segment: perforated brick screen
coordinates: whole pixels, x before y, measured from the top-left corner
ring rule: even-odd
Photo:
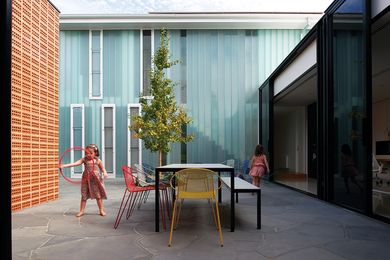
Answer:
[[[12,0],[12,59],[11,78],[12,82],[11,93],[11,122],[12,184],[12,211],[23,209],[58,198],[58,77],[59,41],[59,12],[48,0]]]

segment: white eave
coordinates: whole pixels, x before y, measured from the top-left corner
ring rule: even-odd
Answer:
[[[101,29],[105,30],[126,29],[157,29],[161,28],[174,29],[304,29],[309,29],[313,27],[318,20],[322,17],[323,13],[149,13],[151,14],[138,15],[60,15],[60,30],[80,30]]]

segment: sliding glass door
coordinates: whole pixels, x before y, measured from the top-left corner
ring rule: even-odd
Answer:
[[[272,110],[270,106],[273,101],[270,89],[269,83],[263,85],[263,86],[259,91],[259,120],[260,124],[259,131],[259,143],[263,145],[264,147],[265,154],[268,155],[271,172],[269,175],[270,179],[272,179],[273,164],[272,155],[272,138],[270,138],[271,129],[272,125],[270,124],[272,115]]]
[[[365,22],[365,0],[347,0],[335,10],[329,20],[331,40],[329,42],[331,56],[328,65],[330,69],[328,84],[330,90],[329,109],[329,123],[330,141],[328,149],[331,165],[329,174],[331,174],[333,190],[332,198],[335,203],[360,211],[367,212],[367,186],[371,167],[369,159],[370,144],[367,132],[367,67],[366,52],[367,48]]]

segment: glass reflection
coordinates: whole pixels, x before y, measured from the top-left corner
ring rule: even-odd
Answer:
[[[366,180],[367,164],[366,159],[367,150],[363,143],[363,128],[366,117],[366,96],[364,78],[365,69],[363,35],[363,19],[362,10],[363,4],[361,0],[347,0],[340,7],[333,16],[332,23],[333,33],[332,48],[333,94],[333,149],[334,173],[333,177],[334,197],[335,202],[363,211],[366,205],[364,190]]]
[[[343,14],[350,13],[362,13],[363,11],[363,4],[362,0],[348,0],[342,4],[337,10],[336,13],[345,13]]]
[[[390,87],[387,83],[390,76],[390,70],[386,69],[390,67],[390,48],[387,47],[390,45],[390,20],[390,15],[385,15],[375,22],[372,26],[372,116],[372,139],[373,145],[372,168],[372,209],[374,214],[390,218],[390,120]]]
[[[341,147],[341,168],[342,166],[341,174],[344,180],[345,188],[347,194],[350,194],[350,183],[354,184],[362,193],[363,189],[362,185],[357,182],[356,178],[359,174],[359,171],[357,167],[353,156],[351,147],[347,144],[343,144]]]

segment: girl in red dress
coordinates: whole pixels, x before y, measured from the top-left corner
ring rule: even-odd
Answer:
[[[85,149],[85,157],[84,157],[73,163],[59,165],[59,168],[63,168],[79,166],[79,165],[84,164],[84,171],[82,176],[81,189],[81,194],[80,211],[76,215],[76,217],[80,217],[84,215],[86,204],[87,199],[96,199],[99,208],[99,212],[101,216],[105,216],[106,214],[103,208],[102,200],[107,198],[105,187],[103,181],[103,176],[105,179],[108,175],[103,165],[102,161],[98,158],[99,154],[99,150],[97,146],[93,144],[89,144]],[[101,177],[100,171],[104,174]]]
[[[249,175],[252,176],[253,180],[252,179],[252,184],[258,187],[260,187],[260,183],[261,177],[270,171],[266,155],[264,153],[264,149],[262,145],[258,144],[255,149],[254,155],[252,157],[250,164],[250,168]]]

